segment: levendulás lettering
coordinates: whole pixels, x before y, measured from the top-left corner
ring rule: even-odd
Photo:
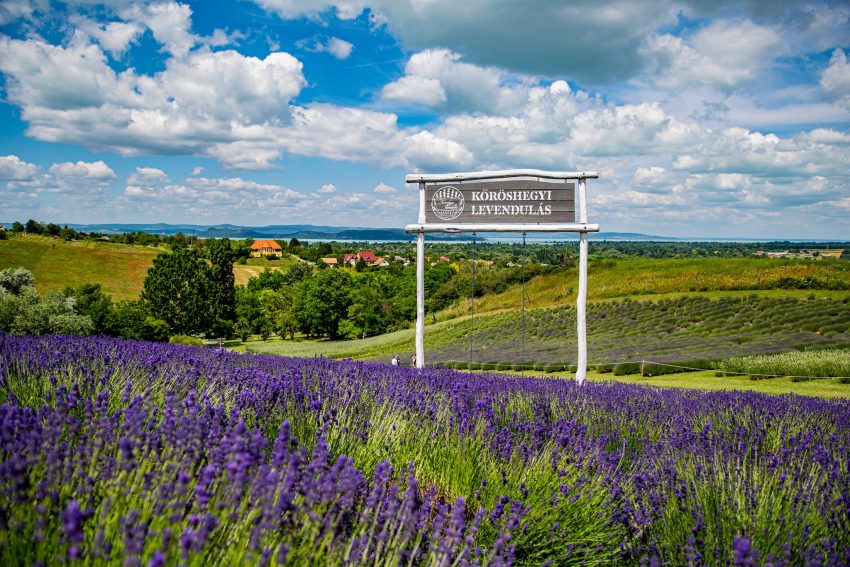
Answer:
[[[502,216],[506,215],[513,216],[517,215],[540,216],[551,215],[552,211],[551,205],[541,203],[537,205],[471,205],[471,214],[474,216],[485,215]]]

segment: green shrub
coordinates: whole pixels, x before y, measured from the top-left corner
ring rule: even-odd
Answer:
[[[599,364],[595,365],[595,370],[599,373],[607,373],[612,372],[614,365],[609,363],[601,363],[603,364]]]
[[[199,339],[195,337],[187,335],[174,335],[169,338],[169,344],[203,347],[203,342]]]
[[[615,376],[634,374],[640,373],[640,369],[641,363],[635,362],[629,362],[625,363],[621,363],[614,365],[612,371]]]

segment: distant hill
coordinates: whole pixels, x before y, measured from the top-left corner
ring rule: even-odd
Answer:
[[[405,233],[404,228],[354,227],[299,224],[251,227],[229,224],[208,225],[153,223],[101,223],[97,224],[68,224],[69,227],[79,231],[109,234],[140,232],[165,235],[173,235],[180,232],[186,235],[204,238],[265,238],[337,241],[410,241],[415,239],[414,235]],[[624,241],[717,242],[774,242],[778,241],[801,242],[834,242],[834,240],[814,239],[750,238],[721,237],[711,238],[658,236],[632,232],[600,232],[589,234],[592,240]],[[525,237],[531,241],[567,241],[579,239],[577,233],[531,233]],[[521,239],[520,233],[483,232],[476,235],[478,240],[510,241]],[[429,235],[431,239],[458,241],[472,241],[470,233],[453,234],[445,233]],[[12,226],[11,222],[2,223],[8,228]]]
[[[98,224],[68,224],[69,227],[79,231],[109,234],[140,232],[165,235],[174,235],[178,232],[203,238],[220,238],[225,237],[233,239],[252,238],[267,238],[351,241],[412,241],[416,236],[407,233],[401,228],[353,227],[340,227],[302,224],[250,227],[228,224],[210,225],[153,223],[100,223]],[[685,239],[624,232],[604,232],[591,235],[592,239],[615,240],[673,241]],[[529,233],[526,237],[530,240],[568,240],[578,238],[578,234],[558,233]],[[477,234],[478,240],[497,240],[519,236],[516,234],[491,232]],[[470,234],[446,234],[432,235],[441,240],[467,241],[472,239]]]

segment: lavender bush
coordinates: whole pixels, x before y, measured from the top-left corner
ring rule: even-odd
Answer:
[[[570,381],[510,378],[317,359],[289,359],[102,338],[0,336],[0,558],[4,564],[111,563],[133,565],[267,564],[436,565],[704,564],[843,565],[850,563],[850,402],[789,396],[661,390],[613,383],[576,385]]]

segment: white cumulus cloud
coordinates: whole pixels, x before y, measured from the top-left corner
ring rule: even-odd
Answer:
[[[328,53],[337,59],[344,60],[348,58],[352,52],[354,47],[352,43],[337,37],[317,36],[310,39],[297,42],[296,45],[308,51],[319,53]]]
[[[5,156],[0,156],[0,182],[14,180],[20,180],[29,179],[38,174],[40,169],[37,165],[23,161],[17,155],[7,155]]]
[[[372,189],[373,193],[387,195],[391,195],[397,193],[397,189],[384,183],[380,183]]]
[[[49,169],[49,173],[58,178],[65,178],[88,179],[104,182],[109,182],[117,178],[115,172],[103,161],[100,160],[95,162],[85,162],[81,161],[73,162],[66,162],[53,164]]]
[[[831,56],[829,66],[822,72],[820,80],[820,84],[825,93],[832,97],[846,108],[850,110],[850,63],[845,52],[841,49],[836,49]]]
[[[702,28],[688,39],[668,34],[653,37],[648,48],[656,81],[662,87],[675,89],[702,84],[713,86],[726,91],[752,82],[759,78],[762,69],[769,68],[772,60],[784,52],[782,40],[779,34],[771,28],[757,25],[749,21],[735,22],[717,20]]]

